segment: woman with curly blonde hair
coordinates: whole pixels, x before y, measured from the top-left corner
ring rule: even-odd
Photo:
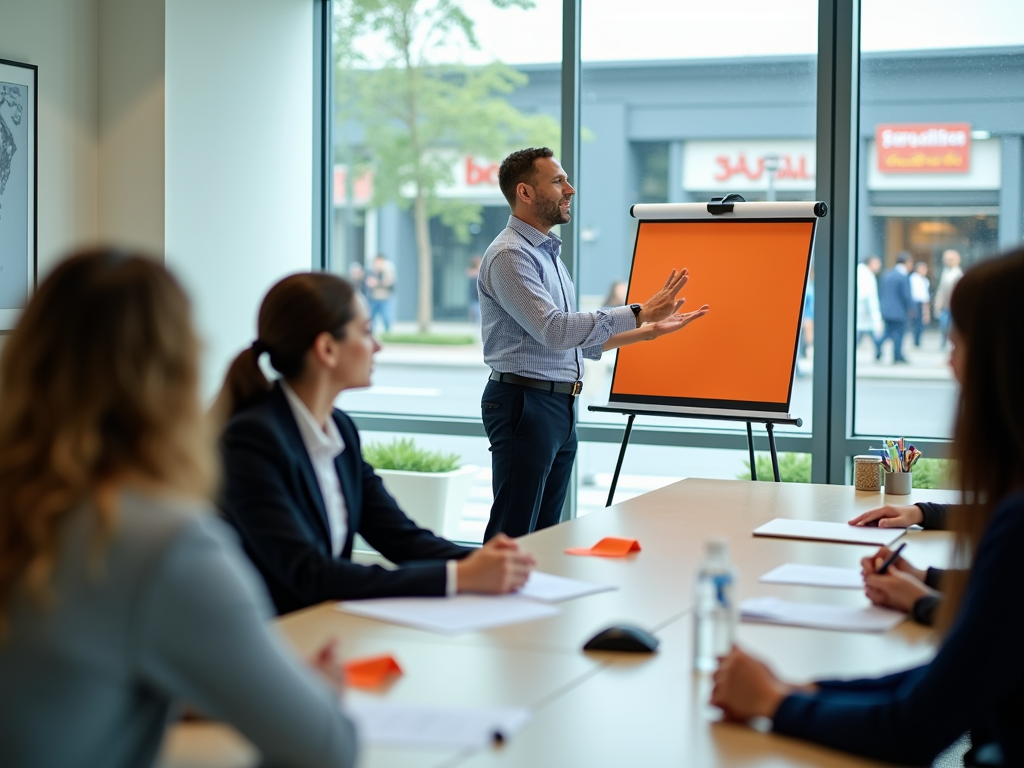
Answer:
[[[143,766],[153,763],[173,703],[186,701],[204,713],[233,723],[275,764],[302,766],[352,766],[355,748],[352,725],[339,710],[336,692],[286,649],[265,623],[271,609],[261,582],[207,502],[214,483],[214,454],[198,395],[198,346],[185,293],[157,261],[108,248],[77,253],[57,267],[35,293],[0,356],[0,765],[21,767],[66,765]],[[321,664],[326,674],[332,666],[324,653]]]

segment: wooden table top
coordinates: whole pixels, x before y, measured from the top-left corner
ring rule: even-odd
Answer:
[[[339,637],[344,658],[392,652],[406,671],[382,692],[349,691],[346,696],[384,696],[402,701],[470,706],[527,706],[535,713],[532,722],[503,747],[469,755],[423,750],[364,748],[360,764],[372,768],[408,766],[631,765],[753,766],[806,765],[853,766],[873,763],[740,726],[713,722],[714,714],[706,705],[709,680],[690,671],[694,576],[708,538],[724,535],[739,571],[738,592],[741,598],[763,595],[834,604],[867,604],[860,591],[759,584],[760,575],[786,562],[854,567],[876,547],[754,537],[751,530],[776,517],[844,522],[858,513],[886,502],[883,493],[862,493],[845,486],[689,479],[521,539],[522,546],[536,554],[541,571],[618,586],[617,590],[562,603],[557,617],[451,637],[343,614],[327,603],[283,618],[277,623],[299,652],[308,656],[329,637]],[[769,661],[781,675],[800,681],[827,676],[876,675],[927,661],[934,649],[929,631],[908,622],[885,634],[846,633],[741,623],[738,642]],[[251,765],[256,757],[246,742],[223,725],[177,725],[167,741],[160,764],[166,768]],[[609,653],[583,653],[581,645],[604,626],[625,621],[649,628],[663,641],[656,655],[640,657]],[[949,536],[938,532],[908,531],[904,555],[918,566],[947,564],[949,556]],[[606,535],[639,539],[643,551],[618,559],[568,556],[565,547],[590,545]],[[915,490],[910,497],[888,497],[894,503],[956,500],[953,492]]]

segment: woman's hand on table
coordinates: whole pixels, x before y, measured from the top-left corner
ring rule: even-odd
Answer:
[[[745,721],[758,717],[773,718],[778,707],[785,698],[799,689],[778,679],[766,664],[734,646],[728,655],[721,658],[718,669],[713,676],[714,687],[711,694],[711,704],[722,709],[727,719]]]
[[[520,551],[517,541],[503,534],[499,533],[474,552],[457,563],[457,581],[459,593],[469,592],[493,594],[504,594],[521,588],[526,582],[536,563],[532,554]]]
[[[870,510],[850,520],[849,525],[864,526],[874,524],[882,528],[905,528],[911,525],[920,525],[924,518],[921,509],[915,505],[884,505],[884,506]]]

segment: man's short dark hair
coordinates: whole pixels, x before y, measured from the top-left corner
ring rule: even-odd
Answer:
[[[516,190],[519,183],[532,183],[535,175],[534,161],[539,158],[551,158],[554,154],[552,150],[546,147],[536,148],[531,147],[513,152],[504,159],[500,165],[498,175],[500,188],[509,205],[514,208],[517,197]]]
[[[901,251],[897,254],[896,261],[897,264],[904,264],[908,262],[912,261],[912,255],[907,251]]]

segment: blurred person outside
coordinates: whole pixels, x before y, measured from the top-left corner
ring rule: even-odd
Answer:
[[[941,348],[946,348],[950,326],[950,312],[949,307],[950,297],[954,288],[963,275],[963,271],[961,267],[961,254],[952,248],[943,252],[942,259],[944,267],[935,292],[934,303],[934,312],[938,318],[941,336]]]
[[[908,363],[903,354],[902,347],[907,321],[910,315],[912,302],[908,267],[911,257],[908,252],[904,251],[897,255],[895,266],[883,274],[879,282],[879,299],[881,315],[884,322],[884,333],[878,343],[875,360],[881,360],[883,343],[890,338],[893,344],[893,363]]]
[[[390,332],[393,319],[393,296],[396,279],[396,272],[394,264],[379,253],[374,259],[371,271],[366,275],[364,283],[370,311],[371,327],[377,328],[377,318],[381,320],[385,333]]]
[[[884,328],[879,304],[878,283],[878,275],[881,269],[881,259],[876,255],[872,254],[863,258],[857,267],[857,295],[856,340],[855,347],[859,347],[863,338],[867,336],[871,338],[877,355],[879,349],[879,341]]]
[[[927,276],[929,270],[928,263],[918,260],[909,276],[912,302],[910,317],[913,325],[914,341],[914,346],[919,348],[923,329],[931,322],[930,311],[930,304],[931,298],[930,283]]]
[[[627,293],[627,284],[619,279],[611,283],[608,293],[602,301],[601,308],[607,308],[621,306],[625,304]]]
[[[361,294],[365,295],[366,291],[365,281],[366,277],[366,272],[363,264],[357,260],[350,263],[348,270],[348,278],[352,284]]]
[[[561,241],[551,228],[570,222],[574,189],[550,148],[531,148],[511,153],[499,167],[499,186],[512,211],[506,228],[499,233],[485,252],[479,277],[484,361],[492,369],[481,400],[482,417],[491,447],[494,500],[484,537],[485,541],[502,532],[514,537],[559,523],[576,453],[576,397],[582,392],[583,359],[599,360],[603,352],[676,332],[708,311],[707,304],[691,313],[679,313],[684,300],[678,296],[689,277],[687,270],[672,270],[662,288],[646,302],[587,312],[576,312],[574,283],[559,256]]]
[[[813,353],[815,297],[814,292],[814,269],[813,262],[809,270],[801,318],[801,326],[798,344],[798,359],[807,359],[809,347]],[[805,373],[797,368],[797,375],[801,377]]]

